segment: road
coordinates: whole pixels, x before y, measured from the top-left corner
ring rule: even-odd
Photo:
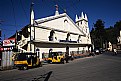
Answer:
[[[112,53],[105,53],[103,54],[89,57],[81,58],[77,59],[66,64],[51,64],[43,65],[43,67],[35,68],[27,70],[16,70],[18,69],[4,71],[0,71],[0,81],[121,81],[121,54],[119,54],[116,56],[112,56]]]

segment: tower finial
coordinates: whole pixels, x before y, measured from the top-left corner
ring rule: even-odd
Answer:
[[[84,15],[82,11],[81,16],[81,18],[84,19]]]
[[[34,12],[33,7],[34,3],[32,1],[30,11],[30,23],[31,25],[34,24]]]
[[[58,9],[58,5],[57,4],[55,5],[56,9],[55,15],[59,15]]]
[[[85,20],[89,21],[88,20],[87,15],[85,13]]]
[[[56,6],[56,11],[58,11],[58,5],[56,3],[55,8]]]
[[[78,20],[78,16],[76,14],[75,22],[79,21]]]

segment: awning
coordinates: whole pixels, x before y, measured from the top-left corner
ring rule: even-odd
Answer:
[[[45,41],[33,40],[33,44],[34,42],[35,46],[39,47],[48,48],[60,48],[69,46],[70,47],[82,47],[91,46],[91,44],[85,44],[77,43],[63,42],[59,42],[49,41]]]

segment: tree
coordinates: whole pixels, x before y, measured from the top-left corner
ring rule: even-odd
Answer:
[[[94,28],[91,32],[91,36],[93,36],[92,40],[94,41],[94,45],[95,47],[99,47],[102,48],[103,46],[103,42],[104,42],[106,37],[105,36],[105,31],[104,26],[105,28],[104,23],[105,22],[100,19],[98,19],[94,25]]]
[[[113,30],[114,34],[114,37],[112,38],[116,39],[112,42],[114,43],[117,43],[117,37],[120,36],[121,26],[121,20],[117,22],[116,22],[114,26],[114,32]]]
[[[105,44],[109,42],[111,42],[113,44],[117,44],[117,37],[120,36],[121,26],[121,20],[115,23],[113,28],[113,26],[111,26],[107,28],[105,28],[104,23],[101,19],[98,19],[94,25],[94,26],[91,31],[90,34],[91,34],[92,42],[93,42],[95,47],[102,47],[102,44],[105,43]]]
[[[114,27],[110,26],[110,27],[105,29],[106,33],[106,41],[109,42],[113,43],[113,45],[115,40],[114,36],[115,32],[114,31]]]
[[[107,40],[114,44],[118,43],[117,42],[117,37],[119,36],[121,28],[121,21],[119,21],[115,23],[113,28],[111,25],[110,28],[106,28],[105,31],[106,29]]]

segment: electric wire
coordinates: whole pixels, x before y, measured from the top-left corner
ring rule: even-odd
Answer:
[[[13,13],[13,15],[15,23],[16,31],[17,29],[16,23],[17,25],[16,19],[14,6],[13,0],[11,0],[12,7]]]
[[[15,23],[15,27],[17,24],[16,23],[15,12],[13,7],[14,17]],[[53,78],[54,76],[55,80],[61,81],[61,80],[56,78],[54,72],[53,74]],[[23,9],[24,13],[27,19],[27,16],[23,6],[22,5],[21,3],[21,5]],[[47,72],[44,68],[43,66],[43,71],[46,73]],[[64,10],[59,4],[58,6],[63,10]],[[11,0],[11,1],[13,5],[13,1]],[[22,3],[21,0],[19,1]],[[74,8],[74,10],[75,10],[75,9]]]
[[[65,9],[68,9],[71,8],[73,14],[74,13],[75,14],[75,12],[78,12],[79,10],[77,6],[78,6],[78,4],[80,3],[80,0],[75,1],[75,0],[72,0],[70,2],[67,3],[70,3],[70,5],[69,6],[65,5],[65,9],[62,7],[62,5],[59,4],[59,0],[58,0],[58,3],[57,2],[56,0],[53,0],[53,1],[55,4],[58,4],[59,8],[65,12]],[[71,8],[71,7],[73,7]],[[72,9],[73,8],[73,9]]]
[[[15,26],[13,27],[18,26],[22,26],[24,25],[20,25],[10,24],[1,24],[1,26]]]
[[[55,1],[57,0],[53,0],[55,5],[59,5],[58,6],[62,11],[66,12],[66,9],[62,7],[63,6],[59,4]]]
[[[29,19],[27,15],[26,11],[23,5],[21,0],[20,0],[20,4],[23,10],[24,14],[27,20],[28,19]]]

